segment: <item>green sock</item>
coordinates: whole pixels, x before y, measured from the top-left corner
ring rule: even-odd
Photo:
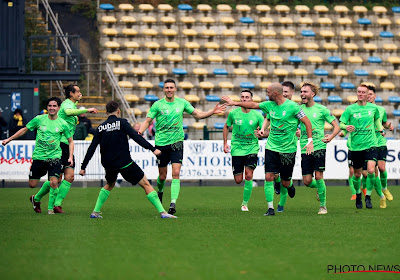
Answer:
[[[151,191],[147,196],[148,200],[152,203],[159,212],[164,212],[165,210],[162,205],[159,199],[156,191]]]
[[[313,188],[317,188],[318,186],[317,185],[317,181],[314,179],[312,179],[312,183],[311,181],[310,185],[307,186],[306,184],[306,187]]]
[[[70,189],[71,185],[71,183],[65,180],[63,180],[60,185],[59,187],[59,191],[57,197],[57,198],[54,205],[57,206],[61,206],[62,201],[64,200],[67,194]]]
[[[368,177],[362,176],[362,184],[361,188],[363,189],[367,189],[367,178]]]
[[[158,176],[157,181],[157,187],[159,192],[163,192],[163,191],[165,184],[165,180],[161,180]]]
[[[45,196],[48,192],[49,194],[50,188],[50,181],[46,181],[42,186],[41,188],[35,196],[34,199],[36,202],[40,202],[43,196]]]
[[[384,172],[380,173],[380,177],[381,185],[383,190],[387,189],[387,171],[385,170]]]
[[[103,204],[104,204],[108,197],[110,193],[111,192],[103,188],[101,188],[94,210],[96,212],[100,212],[100,210]]]
[[[319,179],[321,180],[316,180],[316,184],[318,189],[318,193],[320,201],[320,206],[326,207],[326,186],[324,180],[325,179]]]
[[[380,198],[383,198],[384,196],[383,192],[382,191],[382,187],[380,179],[377,175],[375,178],[375,185],[374,185],[376,193],[377,193]]]
[[[367,190],[366,195],[369,195],[370,196],[375,185],[375,174],[368,174],[367,178],[366,187],[367,185]]]
[[[354,195],[356,194],[356,191],[354,187],[352,177],[348,177],[350,178],[348,180],[351,191],[351,194]]]
[[[280,183],[281,181],[281,179],[279,175],[278,176],[276,179],[274,176],[274,183]]]
[[[353,181],[354,188],[356,192],[356,194],[360,194],[361,193],[360,186],[361,180],[358,176],[358,178],[353,175],[352,179]]]
[[[249,200],[251,196],[253,185],[253,180],[248,180],[250,181],[245,180],[243,195],[243,205],[247,206]]]
[[[282,206],[283,207],[284,207],[287,199],[288,193],[288,189],[284,187],[281,184],[280,191],[280,200],[278,205]]]
[[[48,210],[53,210],[55,203],[55,201],[57,197],[59,192],[59,188],[53,189],[54,188],[50,188],[50,193],[49,197]]]
[[[176,203],[176,201],[178,198],[180,190],[180,179],[172,179],[171,188],[171,203]]]
[[[266,197],[266,201],[269,202],[273,202],[274,194],[274,182],[272,181],[265,181],[264,188],[265,195]]]

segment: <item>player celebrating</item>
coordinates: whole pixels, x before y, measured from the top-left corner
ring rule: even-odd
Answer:
[[[233,127],[232,132],[231,147],[232,163],[232,167],[235,183],[240,184],[243,180],[243,168],[245,171],[245,180],[243,196],[243,200],[241,208],[242,211],[248,211],[248,202],[252,193],[253,183],[253,174],[254,170],[257,166],[258,158],[257,154],[259,150],[258,138],[253,133],[263,125],[263,116],[258,111],[244,108],[236,108],[229,113],[228,118],[223,129],[224,152],[229,153],[229,147],[227,143],[228,127]],[[253,93],[248,90],[242,90],[240,98],[241,102],[249,102],[253,101]]]
[[[382,126],[377,105],[367,102],[368,89],[368,85],[360,84],[357,89],[357,95],[358,101],[352,105],[348,106],[340,118],[340,128],[349,132],[349,138],[347,142],[348,149],[351,154],[354,171],[353,184],[356,191],[356,208],[362,208],[362,203],[360,185],[360,179],[363,167],[366,162],[366,167],[368,174],[366,183],[367,187],[367,192],[365,199],[366,207],[370,209],[372,208],[371,196],[370,197],[375,181],[375,168],[378,155],[377,147],[377,141],[375,133],[375,128],[382,133]]]
[[[47,108],[48,114],[38,115],[28,123],[25,127],[21,129],[9,138],[3,141],[2,144],[5,145],[11,141],[25,134],[28,130],[32,131],[36,129],[37,131],[35,146],[32,157],[33,161],[30,169],[29,182],[29,187],[34,188],[38,185],[40,178],[47,173],[49,182],[50,193],[48,209],[48,214],[54,214],[54,201],[59,191],[58,186],[58,178],[61,172],[61,157],[62,153],[60,143],[62,136],[66,138],[69,146],[67,162],[71,165],[73,161],[73,156],[74,144],[67,123],[57,115],[60,108],[61,102],[60,98],[53,97],[47,100]],[[30,198],[33,208],[36,213],[41,213],[40,202],[36,201],[34,194]]]
[[[144,189],[148,199],[156,208],[159,212],[162,218],[177,218],[167,213],[164,209],[156,193],[152,187],[141,169],[131,158],[129,149],[128,136],[144,148],[152,151],[154,155],[158,156],[162,153],[134,131],[126,119],[119,118],[120,113],[119,104],[115,101],[109,101],[106,106],[106,111],[109,116],[107,120],[98,126],[93,139],[84,158],[79,174],[85,176],[85,170],[97,147],[100,143],[101,162],[105,170],[107,184],[101,189],[93,212],[90,217],[93,218],[102,218],[100,211],[102,206],[105,202],[114,186],[120,172],[124,179],[134,185],[138,184]]]
[[[295,188],[291,183],[291,179],[295,162],[295,157],[297,149],[297,138],[295,134],[297,129],[298,119],[305,124],[307,130],[308,140],[307,145],[302,149],[307,149],[305,153],[310,154],[313,150],[313,144],[311,124],[298,104],[283,97],[282,85],[279,83],[273,83],[268,87],[267,92],[270,101],[263,102],[259,104],[254,102],[234,102],[227,96],[223,96],[222,100],[226,101],[230,106],[239,106],[251,109],[260,109],[270,117],[271,125],[270,133],[266,145],[265,158],[269,160],[265,160],[265,180],[264,189],[268,206],[268,210],[265,216],[275,215],[273,203],[274,189],[273,185],[274,173],[281,173],[281,182],[283,186],[288,189],[288,193],[290,197],[295,197]]]
[[[171,202],[168,213],[173,214],[176,212],[176,202],[178,198],[180,190],[180,179],[179,179],[183,156],[183,142],[184,138],[183,123],[183,113],[185,112],[191,115],[197,119],[203,119],[222,112],[226,110],[226,105],[221,105],[217,104],[213,110],[208,112],[203,112],[193,107],[189,102],[184,99],[179,98],[175,96],[176,88],[175,80],[167,79],[164,83],[163,90],[165,94],[165,98],[157,101],[151,106],[146,119],[142,124],[138,134],[143,134],[155,117],[156,121],[156,129],[155,144],[157,149],[161,150],[162,154],[158,159],[158,163],[159,175],[157,180],[158,194],[162,202],[163,191],[167,174],[167,166],[171,161],[172,167]]]
[[[313,129],[312,133],[314,148],[314,152],[311,154],[306,154],[304,150],[302,150],[302,159],[301,163],[303,179],[303,183],[310,188],[317,188],[320,202],[320,208],[318,214],[327,214],[326,201],[326,186],[323,177],[323,173],[325,169],[326,145],[341,131],[335,117],[331,115],[329,110],[326,107],[315,102],[313,98],[319,93],[319,89],[317,85],[311,82],[303,82],[301,89],[302,109],[310,121]],[[300,146],[304,146],[307,142],[307,133],[305,125],[301,123]],[[332,124],[334,128],[333,133],[324,135],[324,129],[325,121]],[[313,179],[313,174],[315,171],[315,179]]]
[[[59,117],[66,121],[71,135],[72,137],[74,135],[78,119],[78,115],[89,112],[90,113],[98,113],[98,110],[94,108],[84,109],[77,109],[77,103],[82,97],[79,86],[71,84],[64,88],[66,97],[67,98],[61,105],[59,112]],[[62,209],[61,204],[68,192],[74,179],[74,169],[75,165],[74,158],[72,165],[68,163],[68,142],[66,138],[62,137],[60,145],[62,150],[61,163],[62,168],[60,172],[64,173],[64,178],[61,182],[58,195],[54,204],[54,213],[65,213]],[[47,180],[35,196],[35,201],[40,202],[41,198],[48,193],[50,186]],[[61,180],[62,176],[58,179]]]

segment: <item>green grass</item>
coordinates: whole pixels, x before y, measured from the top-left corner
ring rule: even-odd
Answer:
[[[316,190],[298,187],[295,199],[288,198],[284,213],[279,213],[274,217],[263,217],[266,210],[265,196],[261,187],[254,189],[247,213],[240,212],[240,207],[243,189],[239,187],[183,187],[177,205],[178,219],[161,219],[140,188],[122,188],[113,190],[102,210],[104,219],[89,219],[99,192],[98,188],[72,188],[63,206],[67,214],[50,215],[34,213],[28,200],[29,196],[37,191],[29,189],[0,189],[0,227],[1,231],[0,252],[0,272],[3,279],[220,279],[400,279],[398,274],[382,273],[366,273],[334,275],[327,272],[327,265],[390,265],[399,265],[400,187],[391,187],[395,200],[388,204],[387,209],[380,209],[378,197],[373,193],[374,208],[357,210],[350,198],[350,189],[343,187],[328,187],[328,215],[317,215],[319,205],[315,197]],[[47,196],[41,208],[47,209]],[[165,198],[169,197],[170,189],[166,188]],[[168,199],[164,199],[164,207],[168,205]],[[279,198],[275,197],[275,206]]]

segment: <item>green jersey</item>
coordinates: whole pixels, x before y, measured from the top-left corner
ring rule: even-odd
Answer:
[[[78,116],[68,116],[65,111],[67,109],[77,109],[76,103],[72,102],[70,99],[66,99],[61,105],[59,112],[58,111],[58,116],[65,120],[68,126],[71,135],[73,136],[75,132],[77,123],[78,123]],[[67,138],[63,136],[61,140],[62,143],[68,144]]]
[[[261,128],[263,123],[263,117],[261,113],[255,110],[251,110],[247,113],[243,113],[242,108],[236,108],[229,113],[228,118],[226,123],[228,127],[233,126],[232,130],[231,149],[231,156],[243,156],[251,154],[258,154],[259,149],[258,138],[254,135],[254,131],[258,128]]]
[[[309,119],[311,123],[312,127],[312,134],[314,149],[314,151],[326,149],[326,143],[323,142],[324,136],[324,130],[325,122],[332,123],[335,119],[335,117],[331,115],[329,110],[324,106],[315,102],[315,105],[308,107],[305,104],[301,105],[303,111]],[[300,148],[304,147],[308,143],[308,138],[307,134],[306,127],[302,122],[300,128],[301,129],[300,144]],[[301,152],[305,154],[307,150],[301,149]]]
[[[355,131],[349,133],[349,141],[347,141],[347,145],[350,151],[360,151],[368,149],[377,146],[377,141],[375,133],[375,126],[374,122],[379,118],[379,113],[378,109],[376,105],[368,102],[365,106],[361,106],[356,103],[347,107],[346,109],[340,118],[340,122],[342,122],[347,125],[352,125],[355,127]]]
[[[62,152],[60,146],[61,137],[65,137],[67,139],[71,137],[67,123],[59,117],[54,120],[50,120],[47,114],[37,116],[29,122],[26,126],[31,131],[37,129],[37,133],[34,151],[31,159],[37,160],[41,160],[61,158]]]
[[[381,133],[377,130],[374,132],[376,133],[377,143],[377,147],[384,147],[387,145],[387,141],[385,137],[381,135]],[[383,123],[387,122],[387,115],[386,110],[382,107],[377,105],[378,110],[379,112],[379,116]]]
[[[178,142],[184,140],[183,121],[183,111],[191,115],[195,109],[189,102],[181,98],[175,97],[173,102],[169,102],[164,98],[155,102],[151,107],[147,115],[148,118],[156,119],[156,127],[155,144],[158,146],[164,146]]]
[[[277,152],[282,153],[293,153],[297,151],[297,138],[295,134],[298,126],[298,120],[304,117],[305,115],[298,104],[293,101],[287,99],[283,104],[279,105],[272,101],[268,101],[260,103],[260,108],[268,117],[270,119],[271,125],[270,133],[266,145],[266,149]]]

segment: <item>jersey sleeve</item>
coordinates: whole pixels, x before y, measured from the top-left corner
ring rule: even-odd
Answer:
[[[35,130],[38,126],[39,121],[37,120],[39,120],[39,116],[37,116],[34,118],[29,122],[27,123],[29,124],[26,124],[27,129],[31,131]]]
[[[343,122],[344,124],[348,124],[349,120],[350,113],[348,107],[343,113],[340,118],[340,122]]]
[[[137,143],[144,148],[152,151],[153,152],[157,149],[153,146],[146,140],[133,129],[126,120],[122,119],[121,122],[122,127],[126,134]]]
[[[71,135],[70,131],[66,122],[64,122],[66,121],[62,122],[62,127],[64,136],[68,139],[74,135]]]
[[[294,103],[293,106],[293,112],[295,116],[299,119],[300,119],[305,116],[305,114],[301,108],[300,105],[296,104],[298,103],[292,102]],[[301,113],[301,111],[304,115],[303,117]]]
[[[325,119],[328,123],[331,123],[336,119],[335,116],[334,116],[330,113],[329,109],[325,108],[324,108],[323,112],[322,112]]]
[[[264,120],[264,118],[261,113],[259,113],[257,114],[258,120],[258,125],[260,129],[262,128]]]
[[[228,127],[231,127],[233,122],[233,115],[232,110],[228,115],[228,117],[226,123]]]
[[[380,118],[380,114],[377,106],[375,106],[375,109],[374,120],[378,120],[376,119]]]
[[[269,109],[270,109],[268,105],[268,101],[264,101],[266,102],[261,102],[259,105],[260,109],[265,113],[268,119],[269,119]]]
[[[147,117],[153,119],[157,116],[159,111],[158,108],[158,104],[157,102],[155,103],[151,106],[149,111],[147,115]]]
[[[192,114],[195,109],[187,100],[184,100],[184,112],[189,113],[187,114]]]
[[[386,110],[385,110],[382,117],[382,122],[385,123],[387,122],[387,115]]]

